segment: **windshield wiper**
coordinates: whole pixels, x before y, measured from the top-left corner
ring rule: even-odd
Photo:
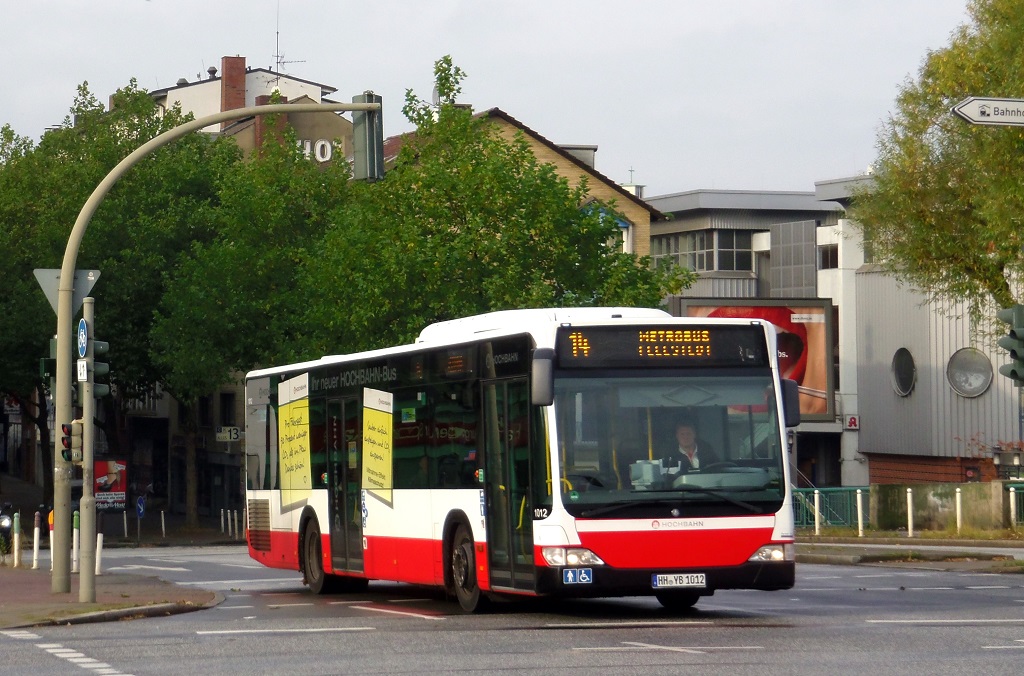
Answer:
[[[629,507],[641,507],[651,505],[678,505],[682,503],[677,499],[673,500],[667,499],[658,499],[654,500],[625,500],[609,503],[593,509],[582,511],[579,516],[586,518],[614,512]]]
[[[678,499],[659,498],[655,500],[621,500],[581,512],[580,516],[585,518],[598,516],[615,512],[630,507],[640,507],[652,505],[669,505],[680,506],[684,503]],[[655,493],[698,492],[718,498],[744,509],[752,513],[761,513],[762,509],[754,505],[731,496],[721,489],[707,488],[684,484],[676,488],[653,491],[632,491],[645,494]],[[750,486],[730,489],[730,492],[750,492],[764,490],[767,486],[757,487]]]

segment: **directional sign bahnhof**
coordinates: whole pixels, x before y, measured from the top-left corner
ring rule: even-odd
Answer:
[[[951,109],[953,113],[973,124],[981,125],[1014,126],[1024,126],[1024,99],[968,97]]]

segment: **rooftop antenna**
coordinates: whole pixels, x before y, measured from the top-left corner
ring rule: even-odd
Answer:
[[[280,0],[278,0],[277,7],[277,23],[275,35],[275,53],[273,54],[274,64],[273,70],[276,76],[271,80],[276,86],[280,84],[280,76],[282,72],[282,66],[293,63],[302,63],[306,61],[302,60],[294,61],[285,60],[285,56],[280,49]]]

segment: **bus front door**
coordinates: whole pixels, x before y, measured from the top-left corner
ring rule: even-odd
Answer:
[[[484,416],[485,484],[487,507],[487,547],[491,589],[502,589],[535,590],[532,526],[533,513],[530,497],[530,427],[529,423],[530,403],[528,382],[525,378],[484,382]]]
[[[327,400],[327,447],[329,451],[329,504],[331,555],[334,569],[338,571],[360,572],[364,570],[363,560],[360,480],[361,476],[361,456],[357,449],[360,436],[360,425],[358,400],[354,398]]]

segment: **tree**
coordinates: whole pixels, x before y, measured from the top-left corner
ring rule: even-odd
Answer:
[[[90,193],[118,162],[144,142],[186,120],[177,108],[159,112],[150,96],[132,83],[115,93],[109,113],[89,91],[86,83],[80,86],[68,117],[59,128],[47,132],[35,146],[5,126],[0,135],[0,283],[6,289],[0,316],[0,345],[1,349],[0,389],[24,402],[50,385],[39,377],[38,359],[46,354],[56,321],[32,275],[33,268],[60,268],[72,224]],[[92,293],[96,298],[98,338],[112,342],[110,378],[117,398],[104,400],[106,438],[115,451],[121,443],[119,417],[129,402],[153,390],[160,377],[150,358],[147,340],[153,307],[162,294],[163,273],[195,241],[210,237],[209,211],[216,199],[213,178],[241,159],[233,143],[209,140],[196,135],[163,150],[139,164],[115,186],[92,219],[78,256],[79,269],[100,269],[103,277]],[[41,426],[44,469],[50,457],[45,410],[28,413]],[[52,495],[52,471],[45,471],[47,498]]]
[[[306,302],[297,289],[297,279],[309,258],[319,256],[316,246],[329,224],[329,212],[345,203],[349,188],[349,167],[343,162],[324,168],[302,154],[289,131],[282,142],[269,138],[259,154],[224,177],[217,187],[219,203],[213,218],[217,235],[207,242],[194,242],[189,255],[179,259],[176,265],[163,271],[165,288],[155,310],[149,338],[150,354],[161,373],[161,382],[181,405],[187,416],[183,421],[186,440],[186,523],[194,526],[198,521],[196,443],[197,400],[236,378],[236,374],[261,364],[294,361],[296,344],[305,328],[298,319]]]
[[[456,103],[464,73],[446,57],[434,64],[439,106],[424,102],[408,91],[403,112],[417,130],[405,142],[396,163],[381,182],[360,187],[352,200],[339,210],[317,256],[310,260],[304,295],[310,300],[304,325],[312,332],[306,355],[362,349],[411,341],[424,326],[436,321],[501,309],[612,304],[654,306],[688,280],[686,271],[651,269],[648,259],[621,252],[615,205],[592,202],[585,181],[574,187],[549,164],[540,163],[523,135],[506,141],[489,122]]]
[[[1024,3],[1020,0],[972,0],[969,4],[970,22],[955,32],[948,47],[927,54],[916,81],[905,82],[898,95],[896,110],[879,134],[877,156],[870,185],[855,195],[850,213],[862,229],[867,250],[898,277],[919,288],[933,298],[967,302],[973,317],[980,317],[992,302],[1004,308],[1017,302],[1024,266],[1024,230],[1020,227],[1024,204],[1024,128],[972,126],[951,113],[951,108],[968,96],[1014,97],[1024,92],[1024,42]]]

